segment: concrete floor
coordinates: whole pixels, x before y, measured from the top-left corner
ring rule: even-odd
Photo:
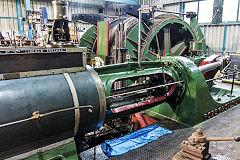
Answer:
[[[123,155],[109,158],[109,159],[114,160],[124,159],[129,160],[161,160],[171,160],[174,155],[181,150],[180,145],[182,141],[187,139],[197,128],[201,128],[206,136],[213,137],[235,137],[240,136],[240,105],[239,105],[227,111],[222,113],[215,117],[197,126],[193,127],[188,127],[168,119],[163,119],[158,122],[160,126],[167,128],[173,131],[172,135],[167,135],[159,138],[159,139],[140,148],[129,152]],[[240,160],[240,142],[210,142],[210,154],[212,154],[213,160]]]
[[[196,127],[202,128],[206,136],[211,137],[236,137],[240,136],[240,105],[238,105],[238,106],[228,111],[227,111],[213,119],[210,120]],[[220,155],[226,157],[230,158],[232,160],[240,160],[240,142],[210,142],[210,153],[214,156]]]

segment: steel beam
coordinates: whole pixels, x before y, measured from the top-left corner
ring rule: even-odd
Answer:
[[[28,25],[29,27],[28,32],[28,36],[29,40],[32,40],[33,38],[32,29],[32,25],[31,21],[28,21]],[[31,11],[32,9],[31,10],[31,5],[30,0],[25,0],[25,5],[26,11]],[[26,16],[29,16],[27,14],[26,12]]]
[[[85,7],[88,8],[95,8],[99,9],[103,8],[103,5],[91,4],[84,3],[74,2],[69,2],[69,6]]]
[[[224,28],[224,36],[223,43],[223,47],[222,51],[224,52],[226,48],[225,49],[226,45],[226,40],[227,36],[226,38],[227,30],[227,25],[225,25]]]
[[[85,7],[88,8],[96,8],[100,9],[103,8],[103,5],[93,4],[84,3],[76,2],[68,2],[68,5],[71,6]],[[35,1],[40,2],[38,1],[43,2],[47,2],[51,3],[53,1],[51,0],[32,0]]]
[[[222,25],[220,26],[231,25],[240,25],[240,22],[223,22],[218,24],[214,24],[210,23],[212,24],[206,23],[199,23],[199,26],[202,26],[200,27],[205,26],[217,26]]]
[[[153,3],[152,6],[163,5],[164,6],[177,4],[182,3],[187,3],[194,2],[198,2],[198,0],[183,0],[179,0],[177,1],[173,2],[175,1],[171,2],[159,3]],[[200,1],[207,1],[205,0],[199,0]]]
[[[238,6],[237,13],[237,17],[236,21],[239,21],[239,12],[240,4],[240,0],[238,0]]]
[[[16,0],[17,13],[18,27],[18,31],[20,35],[23,35],[24,29],[23,23],[22,20],[22,14],[21,9],[22,11],[21,4],[20,0]]]
[[[0,17],[0,19],[17,19],[19,18],[13,17]]]
[[[180,7],[179,11],[180,13],[184,12],[183,10],[183,6],[185,4],[182,2],[180,3]],[[181,18],[185,17],[183,15],[179,14],[179,17]]]
[[[140,68],[141,66],[141,30],[142,16],[142,10],[141,9],[137,10],[139,11],[139,22],[138,37],[138,64]]]

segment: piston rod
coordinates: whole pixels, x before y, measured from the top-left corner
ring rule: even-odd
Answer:
[[[162,85],[160,85],[152,87],[142,89],[133,91],[120,94],[113,95],[111,96],[106,97],[108,98],[112,98],[120,96],[127,95],[132,93],[136,93],[141,91],[146,90],[158,88],[160,88],[172,85],[180,83],[184,83],[184,81],[178,81],[176,82],[170,83]]]
[[[204,65],[199,67],[198,68],[202,73],[211,71],[217,68],[223,64],[219,61],[209,64]]]

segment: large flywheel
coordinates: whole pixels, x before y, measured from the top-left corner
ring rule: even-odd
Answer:
[[[154,18],[153,23],[147,24],[149,23],[142,22],[141,27],[141,59],[144,61],[153,61],[157,60],[158,55],[161,54],[161,56],[191,56],[190,49],[190,43],[194,42],[198,42],[202,41],[204,43],[202,52],[199,53],[204,56],[206,48],[205,41],[203,40],[202,33],[197,24],[191,25],[174,15],[168,14],[164,14]],[[137,61],[138,53],[138,18],[131,17],[122,21],[124,25],[124,28],[121,34],[118,28],[119,21],[115,21],[110,23],[109,32],[109,50],[110,56],[115,57],[119,56],[117,48],[128,48],[127,54],[131,55],[130,56],[130,61]],[[82,46],[88,47],[89,51],[89,54],[96,54],[96,40],[97,36],[95,35],[96,31],[96,26],[93,26],[82,36],[80,44]],[[120,63],[116,59],[114,63]],[[121,35],[119,40],[119,34]]]

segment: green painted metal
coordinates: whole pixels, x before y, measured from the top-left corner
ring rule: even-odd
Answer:
[[[139,26],[138,24],[136,25],[132,28],[131,29],[128,35],[127,34],[126,44],[126,48],[128,48],[128,53],[129,53],[131,57],[131,61],[137,61],[138,53],[138,30]],[[151,30],[147,24],[143,22],[141,26],[141,46],[143,46],[151,31]]]
[[[196,66],[200,66],[199,65],[206,57],[201,56],[199,57],[188,57],[188,59],[195,63]]]
[[[157,55],[157,52],[155,48],[154,50],[152,46],[156,46],[156,43],[157,44],[155,39],[157,34],[159,40],[161,52],[160,50],[161,55],[170,56],[187,55],[187,47],[186,47],[190,41],[196,41],[197,39],[195,34],[191,27],[184,21],[180,19],[175,17],[171,17],[171,18],[164,19],[161,21],[153,28],[151,33],[143,46],[142,51],[142,60],[150,60],[147,58],[151,56],[149,55],[154,55],[151,60],[155,61],[157,58],[156,53]],[[183,37],[181,38],[178,37]]]
[[[171,47],[170,44],[171,46],[170,42],[171,44],[170,40],[171,42],[170,35],[170,28],[164,28],[164,48],[163,55],[167,55],[171,53]]]
[[[184,81],[184,83],[177,84],[173,94],[169,96],[166,100],[144,106],[144,107],[133,109],[123,113],[111,113],[109,104],[111,103],[107,98],[107,116],[104,122],[144,110],[147,113],[154,116],[165,116],[185,124],[193,126],[198,124],[209,118],[211,118],[230,108],[231,108],[240,103],[240,90],[234,90],[233,94],[236,97],[229,97],[230,87],[215,85],[210,88],[209,87],[205,79],[195,63],[191,60],[182,56],[164,56],[161,61],[154,61],[150,62],[146,61],[142,62],[141,69],[137,62],[132,62],[119,64],[109,65],[97,68],[94,69],[98,74],[103,84],[106,97],[110,96],[114,84],[117,80],[128,79],[135,77],[146,76],[154,74],[161,74],[163,73],[171,76],[174,82],[179,81]],[[77,159],[77,154],[75,144],[76,143],[72,142],[67,144],[31,157],[26,160],[36,160],[45,159],[49,160],[58,159]]]
[[[109,29],[108,31],[109,26],[109,22],[107,21],[101,21],[97,23],[98,25],[98,33],[102,33],[100,34],[98,34],[97,41],[98,45],[97,46],[97,53],[99,57],[99,55],[103,56],[107,56],[108,55],[108,51],[109,51],[108,47],[109,39],[108,41],[109,35]]]
[[[106,96],[110,96],[111,91],[115,81],[122,79],[129,79],[133,77],[142,76],[146,76],[159,73],[161,74],[164,73],[170,75],[174,78],[175,81],[179,81],[181,79],[178,72],[184,72],[181,67],[177,64],[176,66],[179,66],[177,71],[175,67],[169,67],[165,69],[162,70],[162,62],[159,61],[149,62],[146,61],[141,63],[141,69],[139,69],[138,63],[134,62],[125,63],[110,65],[105,66],[98,68],[95,69],[100,77],[105,88],[105,92]],[[110,103],[109,99],[107,99],[107,107],[108,112],[107,114],[106,121],[112,120],[113,119],[117,117],[121,117],[124,116],[141,111],[150,107],[156,106],[158,104],[152,104],[148,105],[143,108],[134,109],[124,113],[112,114],[110,111],[109,113],[110,107],[109,105]],[[177,87],[175,95],[179,96],[174,98],[176,102],[180,100],[182,95],[185,88],[182,84],[177,84],[176,87]],[[132,84],[133,82],[129,83]]]
[[[170,61],[173,63],[180,63],[184,69],[184,73],[183,71],[184,76],[185,86],[185,93],[180,103],[176,103],[168,102],[150,109],[145,112],[151,115],[163,115],[180,122],[189,125],[193,126],[200,123],[204,121],[206,115],[215,116],[211,114],[217,114],[220,112],[219,109],[221,107],[230,108],[237,104],[239,100],[240,91],[235,91],[234,95],[239,95],[235,97],[228,97],[227,94],[230,93],[230,88],[224,88],[218,85],[214,85],[210,91],[206,81],[197,67],[194,63],[186,58],[182,57],[169,58],[164,56],[163,61]],[[222,109],[225,110],[227,109]]]
[[[190,25],[193,29],[196,34],[197,38],[198,43],[199,42],[202,42],[203,45],[202,46],[203,53],[206,54],[207,52],[207,46],[205,40],[205,38],[200,27],[198,23],[198,20],[196,18],[192,18],[190,21]]]
[[[181,55],[188,56],[193,56],[189,52],[189,46],[192,44],[189,42],[195,42],[199,44],[202,43],[202,52],[198,52],[198,56],[202,56],[206,54],[206,46],[203,34],[197,22],[196,18],[192,18],[190,25],[183,20],[173,15],[164,15],[155,18],[153,24],[147,24],[143,22],[141,25],[141,56],[143,61],[157,61],[158,48],[156,38],[157,36],[159,43],[160,51],[161,55],[170,56],[177,56]],[[132,21],[126,21],[125,27],[127,25],[126,32],[126,37],[123,44],[126,44],[126,48],[128,48],[128,52],[130,56],[130,61],[137,61],[138,49],[138,28],[139,28],[137,23],[135,23],[136,19],[132,19]],[[85,33],[81,39],[80,45],[90,48],[90,53],[96,53],[96,43],[90,44],[85,40],[94,41],[91,39],[95,37],[96,28],[93,26]],[[110,41],[110,45],[109,47],[110,51],[114,51],[115,43]],[[109,37],[110,40],[114,41],[116,38]],[[113,53],[109,52],[110,56]],[[115,36],[114,34],[111,36]]]
[[[87,62],[89,65],[91,60],[92,54],[96,54],[97,36],[97,27],[95,26],[93,26],[89,28],[83,35],[80,40],[80,46],[85,47],[87,47]]]
[[[190,47],[189,45],[190,50],[194,50],[193,51],[195,50],[203,52],[202,51],[203,47],[203,43],[201,42],[194,42],[190,43]]]
[[[214,85],[210,88],[198,67],[197,66],[201,59],[196,59],[194,64],[194,58],[193,61],[181,56],[166,56],[162,58],[162,62],[157,61],[149,62],[142,62],[142,68],[140,69],[138,68],[138,64],[135,62],[126,63],[122,64],[118,64],[101,67],[96,69],[105,87],[106,96],[109,96],[114,82],[120,79],[133,77],[136,76],[147,75],[157,73],[165,73],[171,75],[175,81],[184,81],[184,85],[177,86],[176,92],[173,96],[168,98],[166,102],[160,105],[156,104],[148,106],[146,107],[154,107],[145,111],[147,113],[153,115],[163,115],[180,122],[189,125],[193,126],[202,122],[206,119],[206,115],[213,114],[210,112],[226,105],[232,105],[236,103],[236,100],[239,100],[240,91],[234,91],[235,97],[228,97],[227,94],[230,93],[230,88],[224,88]],[[111,113],[107,113],[107,120],[112,120],[114,117],[125,116],[120,114],[114,115]],[[168,65],[162,71],[162,63],[165,67],[167,63]],[[109,111],[109,101],[107,101],[108,107]],[[128,114],[133,113],[130,110]]]
[[[43,152],[31,157],[25,159],[28,160],[78,160],[78,158],[76,148],[75,142],[72,142],[61,146],[48,151]]]

